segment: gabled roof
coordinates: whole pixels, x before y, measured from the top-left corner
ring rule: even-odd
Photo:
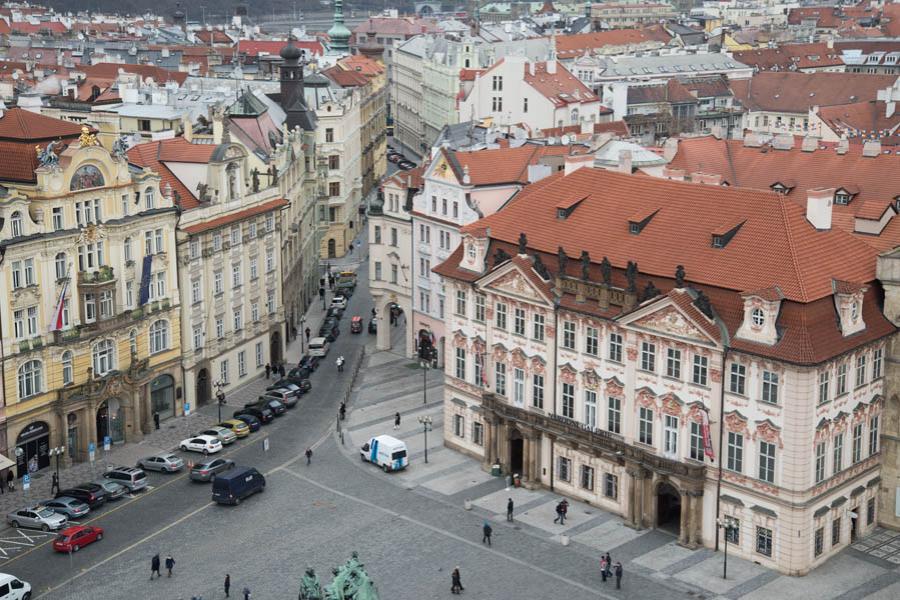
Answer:
[[[755,111],[768,111],[807,114],[812,106],[829,106],[876,99],[878,91],[892,86],[898,76],[848,73],[819,72],[813,73],[785,72],[759,72],[751,78],[731,81],[731,88],[734,94],[747,109]]]
[[[20,108],[5,109],[0,120],[0,141],[46,141],[81,135],[81,125],[49,117]]]
[[[822,68],[844,65],[840,51],[834,48],[829,48],[827,43],[823,42],[803,44],[786,44],[773,48],[759,48],[751,50],[736,52],[733,55],[736,60],[761,71]]]
[[[564,59],[576,57],[588,52],[605,48],[611,46],[620,46],[637,45],[657,42],[664,44],[670,42],[671,36],[661,28],[643,28],[639,29],[614,29],[606,31],[556,36],[556,46],[558,58]]]
[[[845,133],[851,138],[880,139],[894,134],[900,124],[900,112],[896,112],[888,118],[887,113],[887,106],[884,101],[869,100],[861,102],[820,108],[818,115],[837,135]]]
[[[564,155],[573,151],[569,146],[555,145],[525,144],[516,148],[502,148],[467,151],[454,151],[442,147],[441,153],[452,167],[457,178],[461,184],[467,166],[471,185],[476,186],[484,186],[508,184],[528,184],[528,167],[538,163],[542,157],[550,155]]]
[[[160,175],[162,188],[168,183],[177,194],[179,205],[183,210],[189,210],[200,206],[199,200],[195,194],[196,190],[190,190],[169,168],[166,163],[195,163],[204,164],[208,163],[218,146],[213,144],[193,144],[181,137],[150,142],[136,145],[129,149],[127,155],[130,163],[140,167],[149,168]]]
[[[556,73],[548,73],[548,62],[524,63],[524,81],[557,106],[564,106],[571,103],[594,102],[600,100],[591,90],[560,63],[556,60]],[[530,70],[533,64],[534,75]]]

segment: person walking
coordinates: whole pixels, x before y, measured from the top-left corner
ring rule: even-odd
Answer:
[[[250,600],[251,598],[251,592],[249,588],[245,587],[243,590],[243,596],[244,600]]]
[[[610,579],[612,578],[612,573],[613,565],[609,551],[605,555],[606,573],[606,577]]]
[[[513,520],[514,503],[512,499],[508,497],[506,516],[507,522],[512,522]]]
[[[59,481],[57,473],[53,472],[51,479],[51,495],[60,491]]]
[[[171,577],[172,575],[172,571],[175,565],[175,561],[171,554],[167,554],[165,561],[165,566],[167,570],[168,575],[166,576]]]
[[[461,576],[459,567],[457,566],[453,571],[451,576],[452,582],[451,593],[456,594],[460,594],[464,589],[461,583]]]
[[[400,428],[401,420],[401,416],[399,412],[395,412],[394,425],[394,430],[399,430]]]
[[[150,578],[152,581],[154,573],[157,575],[157,578],[161,577],[160,570],[160,558],[158,553],[152,557],[151,562],[151,576]]]
[[[601,555],[600,564],[602,582],[606,583],[607,579],[607,573],[608,565],[605,556]]]
[[[270,364],[266,362],[265,369],[265,374],[267,381],[270,377],[271,371],[272,369]]]
[[[560,504],[561,513],[560,514],[561,517],[560,524],[563,525],[565,524],[565,520],[567,516],[568,502],[564,498]]]
[[[621,581],[623,574],[623,568],[620,562],[616,562],[614,567],[614,571],[616,582],[616,589],[621,589]]]
[[[559,502],[556,506],[555,511],[557,516],[554,520],[554,523],[559,523],[564,517],[563,518],[562,507],[562,502]]]
[[[226,574],[226,576],[224,582],[224,588],[225,596],[226,598],[230,597],[230,587],[231,585],[230,574]]]
[[[305,454],[307,462],[307,466],[311,464],[311,460],[313,453],[313,451],[311,447],[307,447]]]
[[[308,327],[306,327],[304,331],[307,343],[309,342],[311,334],[311,329]]]
[[[15,478],[11,469],[7,471],[6,483],[9,492],[15,491]]]
[[[342,401],[339,408],[340,418],[341,421],[345,420],[346,412],[346,406],[345,402]]]
[[[153,419],[155,428],[155,430],[159,430],[160,428],[160,416],[158,411],[154,411],[153,415]]]
[[[487,543],[487,545],[492,546],[491,542],[492,528],[489,523],[485,519],[483,527],[483,538],[482,543]]]

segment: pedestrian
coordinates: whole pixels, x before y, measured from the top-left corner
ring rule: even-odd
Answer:
[[[165,566],[168,573],[168,577],[172,577],[172,571],[175,565],[175,560],[169,553],[165,559]]]
[[[307,447],[305,454],[307,462],[307,466],[311,464],[311,460],[313,453],[313,451],[311,447]]]
[[[343,372],[343,358],[344,357],[340,356],[336,359],[336,365],[338,372]]]
[[[296,326],[292,325],[291,327],[291,331],[292,339],[296,339],[298,332]]]
[[[514,503],[512,499],[508,497],[507,508],[506,517],[507,521],[512,522],[513,520]]]
[[[607,580],[607,574],[608,564],[606,560],[605,556],[601,555],[600,564],[601,573],[602,581],[605,583]]]
[[[224,582],[224,586],[225,598],[230,597],[230,587],[231,583],[230,578],[230,574],[226,574],[225,580]]]
[[[351,254],[352,255],[354,247],[354,243],[352,241],[349,247],[349,254]]]
[[[399,412],[395,412],[394,425],[394,430],[399,430],[400,428],[401,420],[401,416]]]
[[[345,420],[346,410],[346,406],[345,402],[342,401],[339,408],[340,418],[341,421]]]
[[[483,527],[483,538],[482,543],[486,543],[491,547],[491,542],[492,528],[489,523],[485,519]]]
[[[563,518],[562,508],[562,504],[561,502],[556,505],[555,511],[557,516],[554,520],[554,524],[555,523],[561,522]]]
[[[623,568],[620,562],[616,562],[614,567],[614,571],[616,582],[616,589],[621,589],[621,581],[623,574]]]
[[[565,524],[565,520],[567,516],[568,502],[564,498],[560,504],[561,510],[561,519],[560,524],[563,525]]]
[[[373,307],[371,310],[372,318],[375,318],[377,313],[376,314],[376,309]]]
[[[8,470],[6,480],[8,490],[11,492],[15,490],[15,479],[12,470]]]
[[[153,419],[155,428],[155,430],[159,430],[160,428],[160,416],[158,411],[154,411],[153,415]]]
[[[250,600],[251,598],[251,592],[249,588],[245,587],[243,590],[243,594],[244,600]]]
[[[270,364],[266,362],[265,368],[265,372],[267,381],[270,377],[271,371],[272,369]]]
[[[286,371],[283,361],[279,366],[279,374],[282,378],[285,377]]]
[[[451,593],[456,594],[460,594],[464,589],[461,583],[461,576],[460,571],[458,565],[453,571],[451,576],[452,582]]]
[[[612,578],[612,572],[613,564],[609,552],[605,553],[606,573],[607,578]]]
[[[54,472],[51,479],[51,494],[53,494],[60,491],[58,475]]]
[[[307,343],[309,342],[311,334],[311,329],[308,327],[306,327],[304,331]]]
[[[150,578],[152,581],[154,573],[156,574],[158,579],[161,576],[160,571],[160,558],[158,553],[152,557],[151,562],[151,576]]]

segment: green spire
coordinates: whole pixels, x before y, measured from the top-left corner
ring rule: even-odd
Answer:
[[[343,5],[343,0],[334,0],[334,9],[333,26],[329,29],[328,34],[330,38],[329,49],[337,53],[350,51],[349,43],[351,35],[351,31],[344,25]]]

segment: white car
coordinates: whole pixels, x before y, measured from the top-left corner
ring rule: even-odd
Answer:
[[[2,600],[27,600],[31,598],[31,593],[32,589],[30,584],[19,579],[14,576],[8,574],[0,573],[0,592]]]
[[[220,452],[223,447],[221,441],[216,437],[209,435],[199,435],[183,440],[180,444],[181,451],[188,451],[199,452],[205,455]]]
[[[346,309],[347,305],[347,297],[341,294],[337,294],[332,298],[331,303],[331,307],[336,307],[342,309]]]

